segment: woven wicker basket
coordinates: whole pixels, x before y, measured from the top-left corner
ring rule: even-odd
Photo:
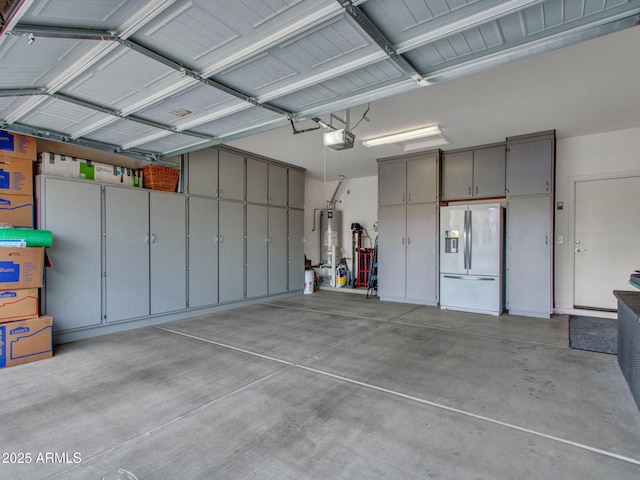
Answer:
[[[143,175],[143,184],[144,188],[163,191],[174,192],[176,191],[178,180],[179,180],[180,170],[176,168],[154,164],[150,164],[142,167]]]

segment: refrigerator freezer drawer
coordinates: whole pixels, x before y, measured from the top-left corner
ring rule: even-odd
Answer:
[[[499,315],[503,312],[502,283],[500,277],[486,276],[458,275],[456,274],[441,274],[440,283],[440,303],[441,309],[456,310],[477,313],[482,313],[495,315]]]

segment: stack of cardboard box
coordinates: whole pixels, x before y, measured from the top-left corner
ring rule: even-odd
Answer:
[[[42,287],[45,251],[44,247],[29,247],[23,248],[5,245],[0,246],[0,368],[22,364],[52,356],[52,317],[39,315],[38,289]],[[9,228],[34,229],[33,165],[36,158],[36,139],[26,136],[0,130],[0,227]]]

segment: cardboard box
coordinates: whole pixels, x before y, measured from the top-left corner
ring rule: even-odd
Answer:
[[[47,175],[98,181],[99,182],[135,187],[141,187],[141,174],[139,169],[132,169],[83,159],[79,158],[46,152],[42,152],[38,154],[37,173]]]
[[[21,289],[0,291],[0,323],[9,322],[37,317],[39,316],[38,299],[38,288],[30,288],[28,289]]]
[[[0,195],[11,194],[29,196],[33,196],[33,163],[31,160],[6,156],[0,156]]]
[[[42,359],[52,357],[53,353],[53,319],[49,316],[42,316],[36,318],[13,322],[0,324],[0,368],[9,367]]]
[[[32,196],[12,195],[0,195],[0,223],[6,223],[11,225],[15,228],[34,228],[34,204]]]
[[[44,252],[44,247],[28,247],[26,248],[0,248],[0,290],[7,290],[31,288],[39,288],[43,286]]]
[[[36,144],[36,139],[37,138],[10,132],[4,130],[0,130],[0,154],[4,154],[9,156],[28,159],[32,161],[36,161],[36,155],[37,151]]]

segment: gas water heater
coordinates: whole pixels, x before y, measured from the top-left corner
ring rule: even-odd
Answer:
[[[335,246],[336,257],[335,264],[338,264],[342,255],[340,247],[342,244],[341,238],[342,216],[342,211],[332,209],[320,210],[320,228],[321,264],[331,264],[331,258],[332,246]]]

